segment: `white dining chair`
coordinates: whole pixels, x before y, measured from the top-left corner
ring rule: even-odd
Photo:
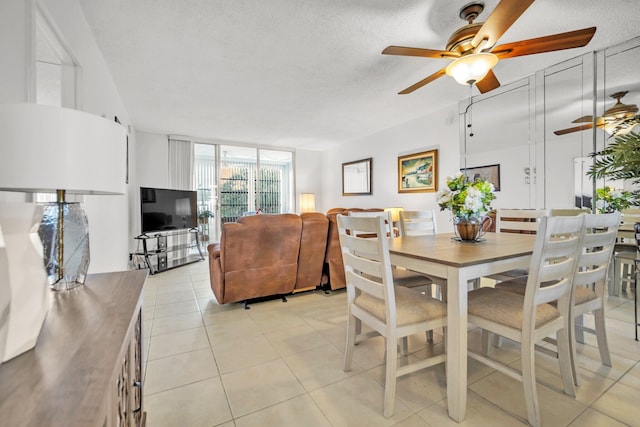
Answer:
[[[437,234],[437,225],[434,212],[433,210],[425,210],[421,211],[399,211],[399,224],[400,236],[413,236],[432,235]]]
[[[382,217],[360,217],[337,215],[337,221],[347,287],[347,334],[344,359],[344,371],[350,371],[355,345],[359,340],[380,335],[384,337],[386,351],[383,413],[385,417],[391,417],[394,412],[396,381],[398,377],[444,362],[447,356],[443,354],[420,360],[398,367],[398,340],[416,334],[446,326],[446,304],[429,296],[406,287],[394,286],[389,250],[388,239],[379,237],[369,238],[359,237],[349,231],[358,230],[378,236],[383,236],[387,230]],[[368,333],[362,333],[362,322],[373,330]]]
[[[468,356],[523,382],[528,421],[533,426],[541,426],[540,412],[536,386],[535,363],[535,344],[551,334],[555,333],[558,347],[558,356],[564,391],[568,395],[575,396],[575,388],[571,365],[570,328],[570,310],[573,278],[582,241],[584,215],[569,217],[542,217],[539,224],[532,256],[524,295],[498,288],[484,287],[470,292],[468,296],[468,321],[483,329],[483,354],[468,350]],[[521,364],[521,372],[490,357],[488,344],[487,333],[493,333],[507,338],[520,344]],[[541,287],[542,282],[550,282],[547,286]],[[557,301],[555,305],[550,303]]]
[[[437,234],[437,225],[434,212],[433,210],[426,210],[422,211],[399,211],[399,223],[400,237],[418,236],[433,235]],[[423,276],[428,278],[428,281],[437,286],[435,295],[440,299],[445,299],[447,279],[431,276]],[[434,293],[429,288],[429,292]]]
[[[549,216],[550,211],[545,209],[508,209],[500,208],[496,210],[496,233],[536,234],[539,222],[541,218]],[[498,282],[526,275],[527,269],[515,269],[504,272],[487,276],[487,278],[492,279]]]
[[[585,214],[584,219],[584,233],[581,248],[573,281],[574,285],[571,310],[572,325],[570,329],[572,370],[576,386],[580,383],[575,350],[577,342],[584,342],[584,332],[595,334],[602,364],[611,367],[611,361],[606,332],[605,317],[605,296],[607,284],[607,272],[610,265],[621,215],[617,212],[608,214]],[[525,277],[499,283],[495,287],[524,295],[525,291],[527,278]],[[588,313],[593,313],[595,329],[591,329],[583,325],[581,318]],[[548,338],[544,340],[555,343],[553,339]]]
[[[618,296],[623,289],[628,288],[634,283],[633,272],[633,267],[638,247],[633,229],[634,224],[640,221],[640,209],[636,208],[630,208],[621,210],[621,221],[619,229],[617,242],[614,249],[613,270],[612,278],[609,284],[609,295]]]

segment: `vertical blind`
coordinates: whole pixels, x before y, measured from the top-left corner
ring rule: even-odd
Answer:
[[[168,143],[169,148],[168,153],[168,176],[169,180],[168,184],[171,189],[184,190],[193,190],[193,174],[194,152],[194,147],[193,142],[182,140],[169,138]]]

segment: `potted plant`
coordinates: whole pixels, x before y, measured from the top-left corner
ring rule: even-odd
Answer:
[[[198,215],[198,217],[200,224],[205,224],[207,223],[209,218],[213,218],[214,216],[213,212],[212,212],[209,210],[201,210]]]
[[[623,210],[630,207],[631,203],[630,201],[631,197],[631,192],[605,186],[605,187],[596,189],[596,208],[599,213],[610,213]]]
[[[437,196],[437,201],[442,211],[451,210],[454,224],[454,230],[461,241],[477,241],[483,234],[486,222],[492,220],[488,216],[491,209],[491,201],[495,199],[495,189],[492,183],[480,179],[470,182],[463,173],[459,173],[453,177],[447,177],[445,188],[438,191]]]
[[[616,180],[626,180],[636,186],[640,184],[640,134],[632,132],[630,133],[616,136],[614,141],[608,145],[604,150],[590,154],[595,161],[587,173],[588,176],[598,179],[605,178]],[[636,190],[622,193],[628,203],[626,207],[640,204],[640,190]],[[640,116],[636,116],[628,120],[636,124],[639,120]]]

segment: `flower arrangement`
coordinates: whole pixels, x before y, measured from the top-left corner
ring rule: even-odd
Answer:
[[[596,208],[599,213],[610,213],[623,210],[631,206],[631,192],[612,188],[606,185],[605,187],[596,189]]]
[[[453,177],[447,177],[446,187],[437,193],[437,201],[442,211],[450,209],[454,217],[460,220],[476,220],[487,215],[491,208],[491,201],[495,199],[495,189],[493,184],[487,181],[477,179],[473,182],[469,182],[464,174],[460,173]]]

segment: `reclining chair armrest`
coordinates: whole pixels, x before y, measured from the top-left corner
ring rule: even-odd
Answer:
[[[208,245],[207,249],[209,254],[209,258],[216,259],[220,257],[220,243],[216,243]]]
[[[220,244],[218,243],[207,245],[207,249],[209,254],[209,262],[210,284],[212,290],[216,299],[220,303],[224,303],[224,274],[222,270]]]

